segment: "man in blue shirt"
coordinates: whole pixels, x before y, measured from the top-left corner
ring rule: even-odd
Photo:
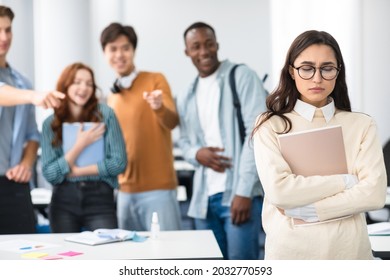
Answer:
[[[29,81],[7,63],[6,56],[11,45],[12,37],[12,22],[14,15],[11,9],[4,6],[0,6],[0,136],[0,234],[11,233],[30,233],[35,231],[35,221],[33,209],[31,201],[29,182],[31,178],[39,144],[40,136],[37,127],[35,116],[35,108],[32,104],[39,105],[45,108],[57,106],[62,94],[57,92],[45,93],[38,93],[31,90],[31,85]]]
[[[261,228],[262,188],[257,173],[254,158],[253,150],[249,144],[250,135],[257,116],[265,110],[265,102],[266,94],[261,81],[253,70],[244,65],[240,65],[236,70],[235,77],[237,91],[241,106],[242,116],[245,129],[245,140],[242,145],[236,113],[233,103],[232,91],[229,84],[229,74],[234,64],[227,60],[220,62],[217,55],[218,47],[214,30],[210,25],[201,22],[197,22],[188,27],[184,33],[185,47],[185,53],[190,58],[198,71],[198,75],[187,91],[177,96],[176,104],[180,119],[180,135],[178,143],[186,160],[194,165],[196,169],[194,174],[193,193],[189,208],[188,215],[195,218],[195,225],[197,229],[212,229],[223,254],[226,259],[259,259],[259,235]]]

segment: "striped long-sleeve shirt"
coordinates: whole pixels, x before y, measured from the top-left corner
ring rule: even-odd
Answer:
[[[112,109],[104,104],[99,104],[98,109],[102,115],[106,130],[104,134],[105,155],[103,160],[97,163],[98,169],[98,175],[69,178],[67,176],[70,171],[69,163],[65,160],[62,146],[53,147],[52,142],[54,135],[51,125],[55,115],[51,115],[43,122],[41,143],[42,153],[42,172],[47,181],[53,185],[57,185],[66,181],[74,182],[83,181],[104,181],[114,188],[118,187],[117,175],[123,172],[127,164],[126,150],[121,130],[116,117]]]

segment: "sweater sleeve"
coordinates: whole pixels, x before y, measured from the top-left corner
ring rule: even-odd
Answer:
[[[293,174],[288,164],[284,159],[281,153],[276,133],[268,119],[259,129],[254,136],[254,151],[257,170],[264,189],[265,195],[269,202],[275,206],[284,209],[289,209],[304,206],[313,203],[330,196],[340,193],[344,190],[345,184],[342,175],[318,176],[311,176],[305,177]]]
[[[156,89],[162,90],[162,103],[163,101],[162,107],[154,111],[161,125],[170,130],[174,129],[178,125],[179,121],[178,115],[176,111],[175,103],[172,96],[171,90],[168,83],[166,79],[162,74],[157,74],[157,80]]]
[[[358,143],[350,143],[350,145],[358,147],[357,149],[358,152],[352,165],[353,166],[352,173],[357,175],[360,182],[353,187],[330,197],[321,200],[315,203],[316,209],[320,220],[326,220],[353,214],[356,214],[372,210],[382,208],[385,202],[387,185],[386,172],[384,164],[382,148],[376,130],[376,126],[372,119],[361,139],[356,139],[356,134],[354,141],[361,141]]]

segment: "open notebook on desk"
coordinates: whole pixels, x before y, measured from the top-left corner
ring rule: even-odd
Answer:
[[[131,240],[135,242],[143,242],[147,237],[137,235],[135,231],[131,231],[120,229],[97,229],[93,231],[85,231],[66,237],[65,240],[66,241],[74,242],[89,245],[97,245],[123,241]]]

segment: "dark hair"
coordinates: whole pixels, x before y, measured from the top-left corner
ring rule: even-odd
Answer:
[[[12,22],[14,18],[14,16],[15,16],[13,12],[10,8],[6,6],[0,5],[0,17],[8,17],[11,21]]]
[[[59,78],[57,83],[56,90],[61,92],[66,95],[64,102],[61,102],[60,106],[54,110],[54,118],[51,124],[51,127],[55,135],[51,145],[55,146],[59,146],[62,142],[62,124],[65,122],[74,122],[78,121],[83,122],[95,122],[100,121],[102,117],[100,113],[97,108],[98,104],[98,100],[96,96],[96,92],[97,88],[95,81],[94,74],[92,69],[86,65],[78,62],[79,63],[74,63],[66,67],[61,74]],[[74,82],[77,71],[82,69],[85,69],[91,74],[93,83],[93,94],[85,105],[82,112],[80,119],[76,120],[71,116],[69,109],[68,89]]]
[[[215,38],[216,38],[216,34],[214,29],[210,25],[203,22],[196,22],[192,24],[185,30],[184,35],[184,41],[186,38],[186,36],[189,31],[193,29],[200,28],[205,28],[210,29],[213,33]]]
[[[279,83],[276,89],[267,97],[266,101],[267,111],[262,114],[261,121],[257,124],[252,133],[252,137],[262,124],[273,116],[278,116],[282,118],[285,124],[285,130],[277,133],[286,133],[290,131],[292,127],[291,120],[287,117],[284,114],[292,111],[300,94],[297,89],[295,83],[290,74],[289,69],[299,55],[308,47],[315,44],[326,45],[332,48],[335,54],[337,64],[340,69],[338,76],[337,75],[335,86],[333,92],[329,95],[333,98],[336,108],[345,111],[351,111],[351,108],[346,81],[345,67],[341,51],[337,42],[329,33],[322,31],[310,30],[299,35],[292,43],[287,53],[285,62],[281,72]]]
[[[101,45],[103,50],[104,50],[106,45],[116,40],[119,36],[123,35],[126,36],[129,41],[132,45],[134,49],[135,50],[137,46],[137,36],[133,27],[131,26],[125,26],[119,23],[112,23],[109,25],[102,31],[100,39]]]

